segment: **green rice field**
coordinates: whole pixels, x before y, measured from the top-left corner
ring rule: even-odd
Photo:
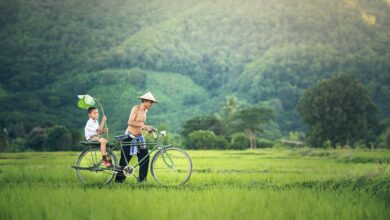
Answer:
[[[149,174],[147,183],[137,183],[135,178],[128,178],[123,184],[113,183],[106,185],[83,185],[78,182],[75,171],[71,167],[75,162],[78,152],[42,152],[0,153],[0,219],[171,219],[376,219],[390,219],[390,150],[339,149],[331,150],[301,148],[299,149],[266,149],[235,151],[187,151],[193,159],[193,173],[189,182],[184,187],[161,187],[156,184]],[[135,157],[131,163],[137,162]]]

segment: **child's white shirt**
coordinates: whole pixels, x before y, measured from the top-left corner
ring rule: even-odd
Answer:
[[[85,129],[85,136],[86,140],[88,140],[92,137],[91,136],[99,134],[97,131],[97,130],[99,127],[99,125],[98,120],[94,120],[91,118],[90,117],[86,124]]]

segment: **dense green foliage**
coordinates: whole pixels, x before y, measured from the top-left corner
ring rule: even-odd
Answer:
[[[187,138],[186,145],[188,148],[197,149],[225,149],[227,145],[227,142],[224,136],[217,136],[213,131],[207,130],[198,130],[190,133]]]
[[[31,131],[27,136],[25,146],[32,149],[36,150],[40,150],[40,147],[42,147],[46,141],[47,139],[47,133],[45,129],[44,128],[36,127],[35,128],[31,130]]]
[[[48,128],[61,124],[72,132],[77,130],[80,134],[87,119],[85,113],[76,107],[76,95],[88,93],[99,99],[104,104],[112,134],[123,133],[131,107],[138,102],[137,97],[150,89],[161,103],[149,112],[148,121],[157,127],[164,124],[178,134],[187,119],[200,115],[209,115],[220,110],[226,96],[234,94],[241,103],[257,106],[261,105],[275,109],[275,122],[272,126],[274,134],[305,130],[295,108],[304,90],[336,74],[350,72],[367,88],[369,95],[378,107],[378,117],[384,119],[390,116],[390,2],[383,0],[277,0],[273,1],[257,0],[242,1],[224,0],[205,1],[201,0],[126,1],[118,0],[97,2],[92,0],[79,1],[73,0],[54,1],[38,0],[0,1],[0,128],[7,131],[0,135],[0,141],[12,146],[23,141],[37,127]]]
[[[387,130],[385,134],[385,141],[384,141],[387,148],[390,148],[390,130]]]
[[[325,141],[329,140],[334,147],[336,144],[345,145],[352,145],[360,141],[367,141],[370,134],[377,125],[376,113],[377,109],[368,94],[367,90],[350,74],[346,75],[345,74],[323,81],[314,87],[306,90],[299,103],[298,109],[303,121],[309,125],[309,129],[308,138],[314,146],[321,146]]]
[[[250,141],[248,137],[243,133],[234,133],[231,137],[231,141],[229,145],[228,144],[228,149],[245,149],[250,147]]]
[[[185,140],[184,144],[187,148],[198,149],[244,149],[249,146],[253,148],[257,148],[257,133],[263,133],[264,126],[270,123],[274,116],[272,109],[253,107],[240,107],[233,104],[232,99],[234,97],[229,97],[222,109],[224,113],[224,118],[213,116],[197,116],[186,121],[183,127],[182,134]],[[232,106],[234,106],[234,111],[232,111]],[[272,143],[268,148],[273,146]],[[241,136],[245,134],[245,138]],[[249,145],[247,143],[249,140]]]
[[[121,219],[125,218],[138,219],[224,219],[368,219],[377,220],[388,219],[390,212],[390,150],[329,150],[304,148],[302,149],[270,149],[235,151],[188,151],[193,160],[194,172],[189,182],[183,187],[159,187],[149,175],[148,182],[139,185],[134,178],[130,177],[122,184],[115,183],[105,186],[84,186],[79,183],[74,170],[69,167],[74,164],[78,152],[62,152],[50,153],[46,152],[0,153],[0,220],[15,219]],[[131,162],[136,162],[136,156]]]
[[[378,139],[380,140],[380,147],[385,148],[389,148],[390,150],[390,129],[388,129],[384,131],[383,134],[380,135]]]
[[[256,148],[257,142],[257,132],[263,132],[264,124],[268,123],[273,119],[274,115],[272,110],[264,108],[252,107],[250,108],[244,108],[239,110],[232,115],[229,119],[228,126],[234,131],[244,131],[250,141],[250,148]]]
[[[209,130],[218,135],[224,134],[225,127],[222,121],[216,117],[212,116],[197,116],[193,118],[192,118],[185,122],[181,134],[185,137],[187,137],[191,132],[199,130]]]
[[[72,136],[70,132],[63,126],[57,126],[59,125],[51,127],[47,131],[47,138],[44,144],[46,146],[53,147],[55,147],[50,150],[58,150],[58,151],[62,150],[67,150],[71,149],[72,143]]]

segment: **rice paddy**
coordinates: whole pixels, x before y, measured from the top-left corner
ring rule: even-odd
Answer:
[[[75,163],[78,152],[42,152],[0,153],[0,219],[213,219],[390,219],[390,150],[339,149],[329,150],[302,148],[300,149],[266,149],[235,151],[187,151],[193,159],[193,173],[189,182],[184,187],[162,187],[155,183],[149,174],[147,183],[137,183],[135,178],[130,177],[123,184],[113,183],[106,185],[83,185],[78,182],[75,170],[69,167]],[[131,163],[137,162],[135,157]]]

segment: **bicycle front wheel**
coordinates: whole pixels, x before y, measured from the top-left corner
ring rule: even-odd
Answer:
[[[78,158],[75,166],[77,175],[80,182],[87,184],[106,184],[111,182],[115,174],[115,170],[117,163],[117,159],[115,155],[111,152],[107,152],[107,158],[111,158],[113,166],[109,168],[105,167],[101,164],[102,162],[102,155],[99,148],[90,148],[82,152]]]
[[[167,186],[179,186],[184,184],[190,179],[192,171],[192,161],[189,155],[182,149],[175,147],[168,147],[164,148],[153,157],[151,164],[151,173],[156,182],[162,185]]]

